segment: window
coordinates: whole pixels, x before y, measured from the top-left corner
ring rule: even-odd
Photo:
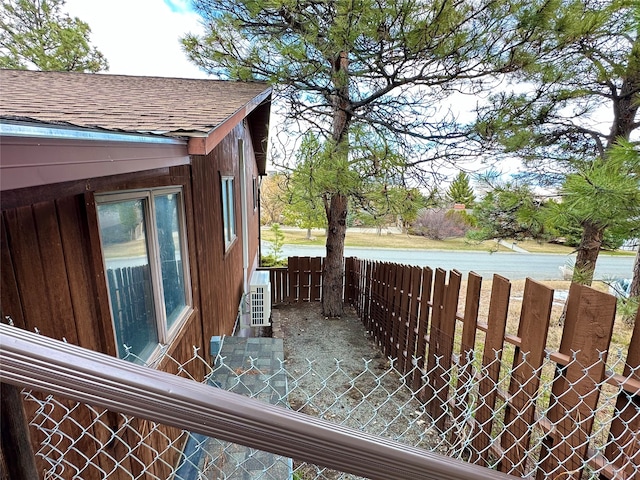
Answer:
[[[225,249],[228,249],[235,239],[236,236],[234,193],[234,178],[231,176],[223,176],[221,180],[222,204],[223,224]]]
[[[134,361],[147,361],[160,345],[168,342],[190,310],[191,301],[188,283],[188,265],[185,242],[184,214],[181,188],[168,188],[97,196],[97,208],[102,247],[104,256],[109,295],[119,357]]]
[[[257,177],[253,177],[253,205],[254,211],[257,210],[259,205],[258,200],[258,179]]]

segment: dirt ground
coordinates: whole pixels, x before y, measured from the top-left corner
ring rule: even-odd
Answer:
[[[344,315],[338,319],[330,319],[322,316],[320,303],[304,303],[275,307],[273,336],[284,339],[285,366],[289,376],[288,380],[289,402],[293,409],[370,433],[395,439],[401,442],[431,450],[440,440],[430,425],[422,403],[416,399],[386,358],[368,335],[353,309],[346,307]],[[354,477],[326,471],[319,474],[312,465],[296,471],[300,478],[339,478],[350,479]]]

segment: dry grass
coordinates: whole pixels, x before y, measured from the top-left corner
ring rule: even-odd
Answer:
[[[473,242],[461,237],[442,240],[433,240],[420,236],[401,234],[387,234],[377,235],[369,230],[360,232],[350,228],[345,239],[345,245],[353,247],[367,247],[430,250],[494,251],[510,251],[510,249],[497,245],[496,241]],[[296,245],[324,246],[326,242],[325,230],[312,230],[312,240],[307,239],[307,231],[301,229],[281,228],[285,236],[284,244]],[[521,247],[536,253],[550,253],[569,254],[573,252],[573,248],[558,245],[529,241],[516,243]],[[274,235],[268,227],[263,227],[261,234],[264,240],[273,241]]]

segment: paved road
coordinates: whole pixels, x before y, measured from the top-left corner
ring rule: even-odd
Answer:
[[[415,250],[345,247],[345,256],[354,256],[359,258],[393,262],[410,265],[438,267],[448,270],[458,269],[465,277],[471,269],[485,278],[497,273],[513,280],[529,277],[538,280],[562,279],[560,267],[575,261],[575,255],[504,252],[495,253],[459,251]],[[631,278],[634,256],[616,256],[600,255],[595,274],[596,279]],[[283,245],[283,256],[325,256],[325,247]],[[264,241],[263,252],[268,253],[271,249]]]

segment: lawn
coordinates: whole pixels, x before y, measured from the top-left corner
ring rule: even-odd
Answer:
[[[385,233],[378,235],[369,230],[365,231],[354,229],[349,229],[345,239],[345,245],[353,247],[370,247],[427,250],[455,250],[478,251],[509,251],[506,247],[500,246],[494,241],[477,242],[468,240],[464,238],[451,238],[443,240],[432,240],[425,237],[410,235]],[[302,229],[280,227],[285,237],[284,244],[295,245],[303,245],[324,246],[326,241],[324,230],[312,230],[312,240],[307,239],[307,231]],[[516,245],[529,251],[537,253],[547,253],[570,254],[575,250],[573,248],[555,244],[541,243],[534,241],[518,241]],[[262,239],[269,241],[274,241],[274,235],[268,227],[262,227]]]

